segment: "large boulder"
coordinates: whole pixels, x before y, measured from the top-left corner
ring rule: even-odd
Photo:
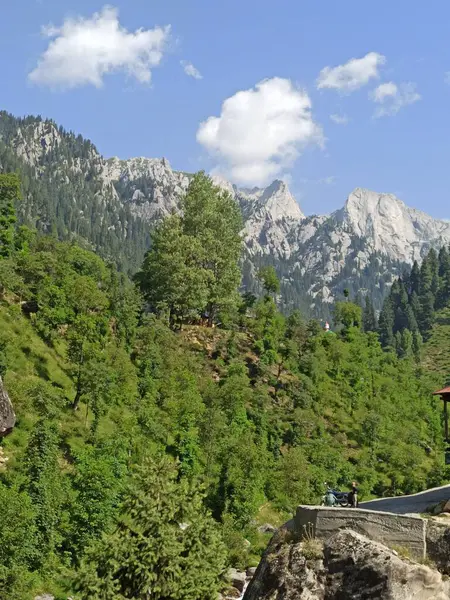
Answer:
[[[426,541],[427,547],[427,556],[435,564],[439,571],[447,575],[450,575],[450,519],[436,519],[435,518],[428,520],[427,525]]]
[[[13,428],[15,424],[16,419],[12,404],[10,400],[9,396],[4,387],[1,377],[0,378],[0,437],[4,436],[10,432]]]
[[[393,551],[384,546],[350,530],[342,530],[335,533],[321,543],[314,539],[299,541],[288,532],[274,537],[247,589],[244,600],[379,600],[448,600],[450,596],[450,583],[443,580],[441,573],[422,564],[400,557]]]

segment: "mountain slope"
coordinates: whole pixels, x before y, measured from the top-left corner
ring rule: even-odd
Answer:
[[[450,243],[450,223],[435,219],[406,205],[392,194],[382,194],[359,188],[350,194],[343,208],[327,216],[305,216],[285,182],[275,181],[267,188],[241,189],[217,177],[216,183],[231,193],[240,205],[244,219],[244,285],[249,291],[257,288],[255,273],[260,266],[270,264],[276,267],[282,282],[282,303],[286,310],[298,307],[312,315],[328,318],[331,304],[345,287],[354,295],[371,292],[375,306],[379,307],[393,279],[415,260],[420,258],[431,248]],[[47,232],[52,232],[62,239],[73,239],[93,249],[125,270],[132,272],[139,266],[150,241],[150,227],[160,218],[179,208],[179,200],[188,187],[191,175],[173,170],[166,159],[133,158],[126,160],[115,158],[105,160],[91,142],[57,127],[54,122],[32,117],[17,119],[2,111],[0,115],[0,171],[22,170],[24,185],[24,200],[19,209],[21,220]]]

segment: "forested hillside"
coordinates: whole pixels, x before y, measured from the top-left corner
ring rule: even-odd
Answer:
[[[277,309],[278,278],[270,266],[259,271],[261,295],[240,294],[241,216],[230,196],[201,174],[194,177],[183,202],[183,214],[166,217],[154,231],[153,243],[133,283],[88,249],[44,235],[17,224],[14,208],[22,203],[17,175],[0,175],[0,372],[17,414],[17,426],[1,443],[6,460],[0,468],[0,586],[2,600],[27,600],[39,593],[50,593],[61,600],[70,596],[79,600],[149,598],[195,600],[213,599],[224,584],[226,567],[255,564],[267,540],[257,529],[261,523],[286,519],[298,503],[319,501],[325,480],[342,488],[357,478],[363,496],[410,493],[444,482],[449,475],[443,463],[440,401],[430,395],[444,377],[421,366],[421,350],[399,353],[381,345],[369,301],[364,311],[348,297],[335,306],[334,332],[326,332],[318,321],[306,321],[298,311],[286,316]],[[423,306],[428,291],[423,283]]]
[[[444,320],[450,303],[450,256],[448,247],[442,247],[438,253],[432,248],[426,256],[421,265],[415,262],[410,272],[405,272],[404,276],[395,281],[385,302],[379,318],[380,339],[384,347],[396,349],[399,355],[406,355],[412,352],[417,352],[423,340],[429,340],[432,335],[434,325]]]
[[[21,172],[22,200],[17,206],[17,212],[20,222],[42,233],[49,234],[63,240],[73,240],[85,247],[93,250],[116,265],[122,271],[134,272],[150,243],[148,225],[134,215],[127,204],[120,202],[114,187],[104,173],[104,160],[90,141],[58,127],[53,121],[45,121],[38,117],[17,118],[0,110],[0,172]]]

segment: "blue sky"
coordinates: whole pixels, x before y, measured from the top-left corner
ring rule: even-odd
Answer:
[[[450,149],[450,87],[445,74],[450,71],[450,2],[439,0],[427,4],[402,0],[380,0],[376,2],[321,0],[228,0],[224,2],[172,0],[122,0],[111,3],[109,11],[103,2],[88,0],[18,0],[3,7],[0,23],[0,65],[2,76],[0,107],[17,115],[40,114],[90,138],[104,155],[167,157],[174,168],[191,171],[203,168],[231,178],[241,185],[263,184],[276,177],[286,177],[305,214],[329,212],[341,206],[352,189],[358,186],[396,194],[407,203],[438,217],[450,218],[448,180]]]

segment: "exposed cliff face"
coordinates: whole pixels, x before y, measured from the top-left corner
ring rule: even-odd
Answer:
[[[1,377],[0,378],[0,438],[5,435],[9,433],[13,428],[15,424],[16,419],[12,404],[5,388],[4,387]]]
[[[289,541],[288,534],[275,536],[264,556],[247,590],[243,600],[361,600],[365,599],[382,600],[444,600],[450,597],[450,584],[448,580],[444,580],[439,572],[424,565],[400,558],[395,552],[352,531],[344,530],[336,533],[324,542],[322,551],[311,551],[311,542],[301,542]]]
[[[430,245],[441,246],[448,243],[450,239],[450,222],[434,219],[421,211],[407,207],[402,201],[392,194],[381,194],[357,187],[350,195],[343,209],[334,213],[334,220],[346,224],[353,234],[367,240],[368,249],[385,253],[393,259],[409,263],[420,259],[423,254],[423,248],[428,249]]]

